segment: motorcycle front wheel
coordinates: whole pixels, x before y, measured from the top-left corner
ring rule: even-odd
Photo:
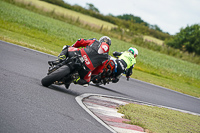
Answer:
[[[61,67],[45,77],[41,80],[42,85],[46,87],[47,87],[52,84],[56,81],[59,81],[64,77],[69,74],[70,74],[70,68],[66,65],[65,65]]]

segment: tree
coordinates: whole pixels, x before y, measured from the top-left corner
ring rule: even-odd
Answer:
[[[200,24],[193,24],[195,25],[188,26],[185,28],[181,28],[180,32],[178,33],[174,36],[168,40],[165,41],[167,45],[168,45],[175,48],[180,49],[184,51],[188,51],[189,53],[193,53],[193,52],[199,55],[200,55]]]
[[[149,28],[152,29],[162,32],[162,30],[156,25],[149,25]]]
[[[124,14],[122,15],[115,16],[118,18],[124,20],[132,20],[136,23],[145,23],[146,26],[149,24],[145,22],[139,17],[135,16],[131,14]]]
[[[92,4],[88,3],[86,3],[88,11],[89,10],[91,10],[95,12],[100,13],[98,9]]]

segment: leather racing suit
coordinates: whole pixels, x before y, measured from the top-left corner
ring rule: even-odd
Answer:
[[[109,46],[108,44],[104,42],[100,43],[97,39],[93,38],[94,39],[80,39],[75,42],[72,46],[67,46],[67,44],[58,57],[61,60],[65,59],[67,57],[72,57],[76,54],[78,54],[82,56],[84,58],[85,62],[85,68],[87,69],[81,69],[79,72],[80,77],[75,83],[82,85],[87,84],[90,82],[91,76],[92,71],[101,64],[108,59]]]

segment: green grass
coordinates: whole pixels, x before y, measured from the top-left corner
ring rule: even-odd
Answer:
[[[81,13],[70,10],[65,8],[59,7],[59,6],[44,2],[45,1],[35,0],[14,0],[20,3],[25,3],[27,5],[31,5],[29,4],[33,5],[39,9],[40,9],[46,12],[54,12],[52,13],[60,15],[70,18],[75,20],[80,19],[78,20],[85,24],[94,25],[92,26],[97,27],[99,28],[103,25],[104,28],[110,29],[114,27],[118,27],[116,25],[103,21],[87,15],[85,15]]]
[[[137,45],[138,46],[153,50],[154,51],[158,51],[161,53],[175,57],[179,59],[185,60],[200,65],[200,56],[194,56],[194,53],[190,53],[181,51],[177,49],[170,48],[165,45],[155,45],[158,44],[162,43],[164,42],[160,40],[152,37],[147,36],[143,36],[151,40],[151,42],[145,41],[144,40],[146,39],[143,39],[137,36],[129,36],[128,34],[124,34],[123,38],[121,38],[121,32],[113,30],[112,31],[108,30],[113,27],[113,24],[106,22],[101,20],[95,19],[86,15],[56,6],[42,1],[34,0],[3,0],[5,1],[9,1],[21,7],[40,14],[69,23],[88,30],[96,32],[101,32],[101,33],[111,37],[117,38],[121,40],[125,41],[129,43],[133,43]]]
[[[125,123],[127,123],[140,126],[147,130],[145,131],[147,132],[160,133],[188,133],[190,132],[195,133],[199,133],[200,131],[200,116],[194,115],[189,114],[177,111],[159,107],[152,106],[142,105],[132,103],[122,106],[119,107],[119,112],[124,114],[126,119],[130,119],[132,121],[128,122]]]
[[[0,39],[21,45],[35,49],[52,54],[58,55],[62,47],[67,44],[71,45],[79,38],[99,38],[104,35],[97,33],[93,32],[61,21],[37,14],[21,8],[15,6],[2,1],[0,1]],[[191,63],[156,52],[122,41],[118,40],[112,37],[112,45],[110,50],[110,54],[114,51],[124,51],[133,46],[138,48],[139,54],[135,68],[133,71],[133,78],[135,78],[172,89],[183,93],[197,97],[200,97],[200,87],[199,83],[200,79],[200,69],[199,65]]]

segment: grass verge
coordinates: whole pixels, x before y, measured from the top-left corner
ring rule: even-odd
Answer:
[[[119,112],[125,115],[125,118],[131,120],[130,122],[125,122],[129,124],[137,125],[144,128],[146,132],[153,133],[188,133],[190,132],[195,133],[199,133],[200,131],[200,116],[194,115],[164,108],[152,106],[142,105],[132,103],[122,106],[118,107]]]

